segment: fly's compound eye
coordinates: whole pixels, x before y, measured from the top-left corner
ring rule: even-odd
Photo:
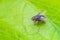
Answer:
[[[33,22],[34,21],[36,21],[40,18],[36,16],[32,17]]]
[[[32,17],[32,22],[34,19],[34,17]]]

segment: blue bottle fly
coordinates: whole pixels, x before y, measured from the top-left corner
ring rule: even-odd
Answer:
[[[46,11],[43,11],[38,14],[32,17],[32,21],[36,22],[36,21],[40,22],[39,21],[45,22],[46,20],[46,19],[45,15]]]

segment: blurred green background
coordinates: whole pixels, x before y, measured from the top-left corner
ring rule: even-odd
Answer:
[[[60,0],[0,0],[0,40],[60,40]],[[38,25],[40,26],[34,25],[34,24],[31,19],[31,17],[32,17],[42,11],[42,10],[46,10],[47,12],[45,15],[47,18],[46,24],[44,25]]]

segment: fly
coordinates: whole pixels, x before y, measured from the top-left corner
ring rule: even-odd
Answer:
[[[32,17],[32,21],[37,22],[35,21],[41,22],[45,22],[46,20],[45,14],[46,12],[47,11],[43,11],[38,14]]]

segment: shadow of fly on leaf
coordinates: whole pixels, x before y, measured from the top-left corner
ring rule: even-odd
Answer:
[[[38,26],[42,26],[46,24],[45,23],[44,21],[38,21],[34,22],[34,25]]]
[[[41,25],[41,26],[45,24],[46,23],[46,19],[45,15],[46,11],[43,11],[38,14],[32,17],[32,21],[35,23],[33,24],[38,26]]]

